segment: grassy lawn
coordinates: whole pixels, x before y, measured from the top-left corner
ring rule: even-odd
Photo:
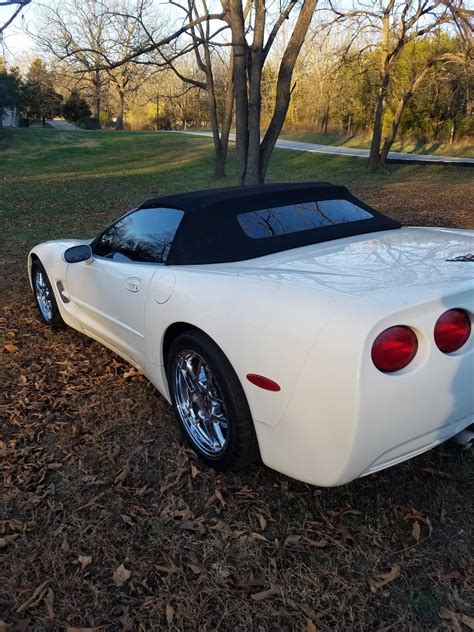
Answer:
[[[52,333],[39,323],[27,285],[25,263],[28,247],[47,238],[92,235],[117,216],[153,195],[234,183],[232,158],[226,181],[213,181],[211,141],[198,137],[148,133],[59,132],[51,130],[17,130],[0,136],[1,287],[3,340],[1,345],[0,456],[3,479],[0,488],[0,631],[63,631],[70,627],[115,632],[161,630],[343,630],[470,630],[473,624],[473,457],[442,446],[409,462],[336,489],[319,489],[294,481],[258,465],[236,475],[223,476],[205,468],[183,444],[170,408],[142,376],[100,345],[71,330]],[[328,180],[345,184],[370,203],[406,223],[474,227],[472,169],[438,165],[392,165],[380,175],[367,174],[364,160],[280,151],[275,153],[268,180]]]
[[[366,136],[350,136],[346,134],[328,133],[326,134],[318,132],[284,130],[281,135],[282,139],[314,143],[326,145],[337,145],[356,148],[370,149],[370,137]],[[455,156],[467,158],[474,158],[474,147],[472,143],[454,143],[452,144],[428,142],[430,143],[418,143],[408,140],[406,141],[397,141],[393,144],[392,151],[413,153],[443,155],[446,156]]]
[[[0,154],[0,174],[2,191],[0,209],[4,225],[8,225],[9,231],[0,237],[7,245],[13,241],[26,247],[40,240],[62,236],[93,235],[105,224],[148,197],[179,191],[235,184],[234,166],[231,154],[228,178],[217,183],[212,177],[212,153],[210,140],[192,136],[138,132],[109,133],[99,132],[58,132],[54,130],[32,129],[4,133],[3,148]],[[312,155],[281,150],[275,153],[268,177],[269,181],[324,180],[345,184],[362,197],[392,215],[408,223],[469,226],[473,224],[472,169],[432,165],[390,165],[384,173],[374,175],[367,172],[365,160],[334,156]]]

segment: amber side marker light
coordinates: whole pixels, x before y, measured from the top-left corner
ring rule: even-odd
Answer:
[[[408,365],[416,355],[418,347],[418,340],[414,331],[406,326],[394,326],[385,330],[377,336],[372,346],[371,354],[372,360],[377,369],[385,373],[391,373],[400,370]]]
[[[253,384],[263,389],[275,392],[281,391],[281,387],[275,382],[267,377],[256,374],[249,373],[246,377]]]
[[[442,314],[438,319],[435,325],[434,332],[435,343],[440,350],[445,353],[451,353],[456,351],[464,345],[470,337],[471,331],[471,321],[469,316],[463,309],[451,309]]]

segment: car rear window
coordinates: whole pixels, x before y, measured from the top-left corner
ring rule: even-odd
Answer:
[[[372,214],[352,202],[342,199],[332,199],[313,202],[304,202],[242,213],[237,216],[240,226],[248,237],[255,239],[285,235],[302,231],[369,219],[373,218]]]

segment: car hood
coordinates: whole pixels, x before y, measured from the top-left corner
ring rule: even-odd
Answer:
[[[385,231],[377,234],[363,235],[291,250],[234,265],[239,268],[239,275],[252,276],[280,282],[293,283],[339,293],[362,297],[383,292],[406,297],[410,291],[412,300],[417,297],[422,300],[438,296],[448,290],[463,290],[474,285],[474,262],[447,260],[474,252],[474,231],[430,228],[407,227],[402,229]]]

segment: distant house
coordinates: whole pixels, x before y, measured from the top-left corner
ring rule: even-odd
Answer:
[[[1,123],[1,127],[19,127],[19,110],[14,107],[4,107],[1,112],[2,118]]]

